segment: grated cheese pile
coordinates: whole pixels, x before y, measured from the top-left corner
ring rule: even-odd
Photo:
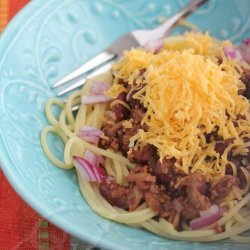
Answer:
[[[157,148],[160,158],[177,158],[176,166],[187,173],[202,170],[206,175],[208,180],[216,176],[224,176],[227,163],[231,165],[226,154],[233,148],[241,154],[249,154],[248,150],[244,146],[244,137],[249,137],[250,133],[249,110],[249,101],[238,93],[239,89],[244,89],[244,85],[240,80],[240,68],[236,61],[225,58],[222,48],[227,42],[215,44],[209,34],[199,34],[189,33],[177,39],[170,38],[160,52],[156,54],[140,49],[133,49],[124,53],[124,58],[113,66],[115,77],[114,87],[108,91],[115,96],[119,78],[125,81],[139,91],[133,97],[141,102],[147,110],[142,122],[148,126],[148,131],[139,130],[136,135],[130,138],[130,142],[135,144],[135,147],[151,144]],[[206,134],[216,131],[223,140],[233,138],[232,142],[221,157],[215,150],[215,142],[206,142]],[[217,58],[218,54],[222,59],[222,63],[218,65]],[[239,126],[235,126],[235,120],[239,120]],[[142,69],[146,69],[142,76]]]

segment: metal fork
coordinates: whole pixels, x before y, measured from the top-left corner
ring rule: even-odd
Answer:
[[[110,69],[113,62],[122,56],[124,50],[128,50],[134,47],[142,47],[146,45],[149,41],[160,39],[168,35],[171,31],[178,23],[180,21],[195,11],[199,7],[204,4],[208,0],[191,0],[188,4],[172,17],[164,23],[156,28],[151,30],[136,30],[132,32],[127,34],[116,41],[109,47],[97,55],[65,77],[54,84],[53,88],[62,87],[68,85],[64,89],[57,93],[57,96],[61,96],[84,85],[87,80],[88,79],[98,75]],[[75,82],[72,84],[73,80]]]

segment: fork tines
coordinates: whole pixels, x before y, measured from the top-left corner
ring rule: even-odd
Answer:
[[[53,85],[53,88],[57,88],[67,84],[71,82],[71,85],[58,93],[57,96],[61,96],[66,94],[67,93],[84,85],[87,80],[87,78],[90,78],[98,75],[102,73],[103,73],[111,68],[111,65],[116,58],[117,56],[106,51],[104,51],[94,57],[86,63],[62,79],[57,82]],[[72,84],[72,80],[73,81],[79,79],[80,76],[83,76],[83,78],[76,82]]]

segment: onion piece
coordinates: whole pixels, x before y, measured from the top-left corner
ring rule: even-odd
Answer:
[[[77,156],[73,156],[73,163],[79,173],[82,177],[83,178],[88,181],[97,182],[101,183],[106,177],[107,175],[106,171],[102,168],[100,167],[96,167],[91,163],[87,160],[83,158]]]
[[[153,39],[155,40],[151,40],[148,42],[143,46],[145,50],[150,51],[152,51],[154,53],[158,53],[161,49],[163,47],[164,43],[163,39]]]
[[[242,45],[241,43],[238,47],[238,49],[243,59],[244,60],[248,63],[250,63],[250,38],[245,38],[242,43]]]
[[[92,144],[97,145],[99,141],[99,137],[93,136],[82,136],[78,134],[79,137],[85,141]]]
[[[250,45],[250,37],[248,37],[244,39],[242,43],[246,45]]]
[[[112,98],[105,95],[86,95],[82,96],[82,98],[81,103],[85,105],[85,104],[89,104],[104,103],[108,102],[114,99],[112,99]]]
[[[200,212],[201,217],[196,218],[190,222],[190,227],[192,230],[199,229],[212,224],[222,217],[227,210],[225,207],[219,209],[217,205],[212,205],[209,210],[204,211]]]
[[[94,95],[103,95],[104,91],[108,90],[111,86],[111,84],[107,82],[96,81],[95,80],[91,86],[90,93]]]
[[[100,164],[104,162],[102,161],[104,161],[102,156],[101,155],[97,155],[92,152],[88,150],[85,150],[84,157],[87,160],[96,167],[99,167]]]
[[[212,205],[209,209],[204,211],[200,211],[200,217],[204,217],[209,216],[213,214],[218,212],[219,211],[219,207],[216,205]]]
[[[83,136],[95,136],[100,137],[102,133],[102,131],[93,127],[89,126],[84,126],[80,128],[79,133]]]
[[[224,53],[226,57],[233,60],[233,59],[240,60],[238,61],[242,60],[242,56],[240,52],[238,50],[231,46],[227,46],[223,48]]]
[[[109,101],[113,100],[113,99],[105,95],[104,96],[104,91],[108,90],[111,86],[111,84],[107,82],[95,81],[94,81],[91,87],[90,92],[91,95],[84,95],[82,98],[82,104],[92,104],[109,102]]]
[[[83,128],[82,126],[78,133],[78,137],[79,137],[84,140],[90,143],[94,144],[98,144],[100,136],[101,136],[102,132],[101,130],[88,126],[84,126]]]

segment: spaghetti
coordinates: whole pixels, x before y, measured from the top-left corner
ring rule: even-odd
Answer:
[[[82,172],[77,168],[78,181],[82,193],[87,202],[96,213],[108,219],[134,227],[146,229],[154,233],[171,239],[200,242],[210,242],[229,238],[242,243],[250,242],[250,237],[243,234],[250,229],[249,221],[250,217],[249,142],[250,135],[249,102],[243,95],[245,89],[242,77],[247,66],[246,62],[240,63],[238,58],[229,58],[224,48],[233,47],[229,41],[221,42],[214,40],[207,34],[188,33],[183,36],[171,37],[165,41],[164,47],[156,54],[138,48],[124,53],[124,58],[113,66],[113,71],[88,81],[81,91],[73,93],[68,99],[66,103],[54,98],[48,101],[45,109],[46,115],[51,125],[43,129],[41,136],[42,147],[49,160],[57,166],[64,169],[74,168],[74,158],[85,162],[84,155],[91,154],[102,158],[95,158],[100,166],[94,169],[90,166],[93,172]],[[72,110],[74,106],[81,103],[81,98],[93,94],[93,86],[99,81],[113,84],[104,94],[113,100],[112,102],[81,104],[76,116]],[[56,158],[48,146],[47,136],[50,132],[58,135],[65,144],[63,161]],[[57,120],[51,111],[54,104],[62,110]],[[98,137],[99,144],[93,143],[93,137]],[[98,181],[92,181],[98,176]],[[226,185],[228,190],[223,189]]]

